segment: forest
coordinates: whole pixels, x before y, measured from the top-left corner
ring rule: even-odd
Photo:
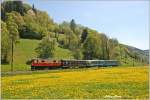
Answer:
[[[141,50],[134,47],[129,46],[119,43],[119,41],[115,38],[111,38],[104,33],[99,32],[95,30],[77,23],[74,18],[70,21],[64,21],[61,23],[56,23],[46,12],[38,10],[34,5],[34,3],[32,6],[28,4],[26,4],[21,1],[4,1],[1,5],[1,60],[2,64],[4,63],[8,64],[12,62],[13,62],[13,56],[14,48],[19,44],[20,40],[20,39],[24,39],[39,40],[40,42],[38,46],[35,49],[38,58],[49,58],[53,59],[54,55],[54,51],[55,52],[57,47],[67,49],[72,52],[74,58],[72,59],[88,59],[93,60],[91,59],[110,60],[119,60],[122,65],[133,62],[132,64],[134,65],[134,63],[139,62],[142,64],[148,64],[148,55],[147,55]]]

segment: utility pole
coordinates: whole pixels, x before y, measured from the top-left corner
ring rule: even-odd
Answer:
[[[134,66],[134,56],[133,58],[133,68]]]
[[[12,41],[12,51],[11,64],[11,70],[13,73],[13,48],[14,50],[13,45],[13,38]]]

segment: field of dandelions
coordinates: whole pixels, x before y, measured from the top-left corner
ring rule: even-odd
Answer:
[[[29,74],[28,76],[27,74],[10,76],[3,76],[1,79],[1,85],[2,83],[1,91],[1,95],[3,99],[99,99],[109,98],[130,99],[148,99],[149,83],[148,71],[148,67],[146,66],[143,66],[139,67],[119,67],[101,68],[77,70],[62,71],[60,70],[52,72],[50,71],[43,73]]]

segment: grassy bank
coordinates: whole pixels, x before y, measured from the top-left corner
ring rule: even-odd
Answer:
[[[37,47],[39,42],[41,41],[37,40],[23,39],[20,39],[20,42],[15,46],[14,55],[14,71],[26,71],[30,70],[30,65],[26,65],[26,62],[31,59],[34,58],[38,57],[37,56],[36,51],[35,53],[35,48]],[[71,59],[73,58],[72,53],[72,52],[67,49],[62,49],[64,48],[57,47],[55,51],[54,58],[55,59],[63,59],[63,58],[67,59]],[[0,65],[2,66],[1,68],[2,72],[6,72],[10,71],[11,67],[10,64],[4,64]]]

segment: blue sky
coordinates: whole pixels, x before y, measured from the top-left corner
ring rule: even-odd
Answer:
[[[149,2],[145,0],[144,1],[140,0],[134,1],[121,1],[117,0],[111,1],[96,1],[89,0],[81,1],[79,0],[75,1],[64,0],[66,1],[60,0],[53,1],[43,0],[28,0],[24,2],[31,4],[30,5],[34,4],[34,5],[37,9],[45,11],[53,18],[55,22],[60,23],[63,21],[70,21],[71,19],[75,19],[76,23],[89,27],[98,31],[98,32],[102,32],[106,34],[110,37],[117,38],[119,41],[121,43],[133,46],[142,49],[148,49],[149,47],[149,12],[148,14],[149,8]]]

